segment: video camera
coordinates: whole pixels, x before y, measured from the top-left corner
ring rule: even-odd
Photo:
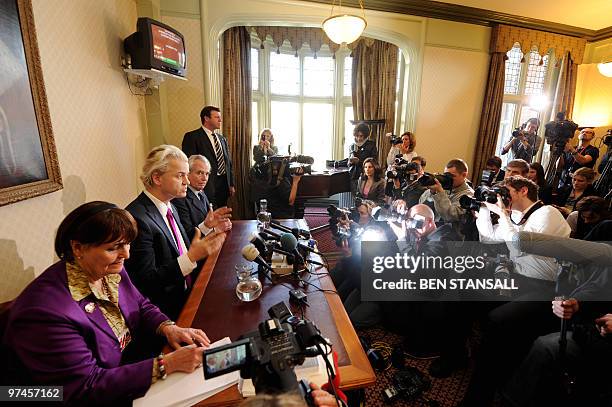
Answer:
[[[257,393],[266,393],[301,392],[308,402],[308,394],[304,394],[304,390],[311,390],[299,384],[294,371],[294,367],[303,364],[306,358],[322,355],[328,364],[326,353],[321,346],[329,348],[329,343],[322,337],[320,332],[313,322],[294,316],[283,301],[269,308],[268,313],[271,318],[260,323],[258,330],[244,335],[238,340],[230,344],[205,351],[203,355],[205,380],[238,370],[243,379],[252,379]]]
[[[608,129],[606,133],[605,137],[603,141],[603,145],[604,143],[608,148],[612,148],[612,129]]]
[[[284,177],[289,178],[300,173],[305,174],[311,174],[314,161],[312,157],[303,155],[291,156],[275,155],[270,157],[262,163],[255,165],[253,169],[256,178],[268,180],[271,184],[277,184],[279,179]]]
[[[558,112],[555,120],[547,123],[545,126],[545,132],[544,136],[548,144],[558,153],[562,152],[568,140],[570,141],[579,125],[570,120],[565,120],[565,112]]]
[[[438,180],[444,190],[451,190],[453,186],[453,177],[451,173],[446,172],[442,174],[434,174],[426,172],[417,180],[419,184],[425,187],[427,187],[435,185],[435,180]]]
[[[486,185],[479,185],[474,191],[474,198],[465,195],[460,198],[460,207],[467,210],[473,210],[478,211],[483,203],[486,202],[494,204],[497,202],[497,196],[500,195],[503,203],[506,206],[510,205],[511,199],[509,191],[505,186],[496,186],[490,187]]]

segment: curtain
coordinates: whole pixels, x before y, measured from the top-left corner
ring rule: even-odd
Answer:
[[[553,103],[553,111],[550,113],[553,119],[557,112],[564,111],[569,119],[572,117],[576,86],[576,82],[578,66],[572,58],[571,54],[568,50],[563,57],[562,65],[560,71],[555,93],[555,97]]]
[[[473,165],[471,172],[473,182],[477,181],[488,159],[495,154],[496,141],[499,130],[504,93],[505,69],[506,52],[494,52],[491,57],[480,122],[477,137]]]
[[[397,46],[383,41],[363,38],[353,50],[352,79],[352,96],[354,120],[370,120],[385,119],[384,128],[375,137],[378,149],[378,161],[383,167],[390,147],[389,138],[382,137],[386,132],[394,132],[396,91],[398,60],[398,50]]]
[[[233,210],[233,219],[245,219],[254,217],[253,210],[250,206],[250,186],[248,182],[248,173],[251,162],[251,99],[250,52],[251,43],[250,35],[245,27],[233,27],[223,32],[223,94],[222,113],[224,134],[228,140],[233,167],[234,178],[236,193],[229,201],[229,205]]]

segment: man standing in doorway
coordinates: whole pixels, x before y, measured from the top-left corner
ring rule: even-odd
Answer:
[[[200,116],[202,125],[201,128],[186,133],[183,139],[182,146],[183,152],[189,157],[196,154],[202,155],[208,159],[211,165],[210,178],[204,190],[205,194],[211,201],[216,209],[227,205],[227,199],[235,194],[235,187],[232,166],[227,139],[222,135],[214,132],[221,128],[221,114],[220,109],[214,106],[206,106],[201,111]]]

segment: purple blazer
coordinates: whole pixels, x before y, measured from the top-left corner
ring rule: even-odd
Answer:
[[[76,303],[68,290],[65,262],[60,261],[49,268],[33,281],[14,302],[10,312],[4,340],[7,346],[15,352],[37,384],[63,385],[64,402],[79,404],[107,404],[120,399],[133,399],[144,395],[150,386],[152,377],[153,359],[122,365],[119,342],[97,306],[92,314],[85,311],[85,306],[92,301],[90,296]],[[119,306],[133,337],[139,332],[153,336],[159,324],[168,318],[133,286],[126,271],[122,269],[119,287]]]

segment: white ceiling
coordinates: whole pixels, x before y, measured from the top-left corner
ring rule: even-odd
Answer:
[[[612,26],[612,0],[437,0],[447,3],[455,4],[522,16],[579,27],[596,30]]]

